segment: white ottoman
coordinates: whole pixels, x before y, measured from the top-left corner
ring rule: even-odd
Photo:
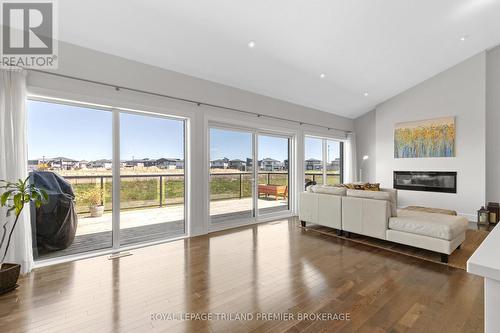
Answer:
[[[397,217],[391,217],[389,220],[389,228],[386,232],[387,240],[399,243],[429,250],[441,253],[441,262],[448,262],[448,256],[463,243],[468,225],[468,220],[462,216],[458,216],[405,210],[398,210]]]

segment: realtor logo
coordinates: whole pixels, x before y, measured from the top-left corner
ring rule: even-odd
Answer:
[[[57,29],[55,13],[55,5],[54,1],[47,0],[35,1],[30,2],[12,1],[2,1],[1,5],[2,11],[1,17],[2,21],[2,66],[34,67],[39,68],[57,68]]]

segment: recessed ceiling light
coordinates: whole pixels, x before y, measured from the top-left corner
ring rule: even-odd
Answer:
[[[321,73],[320,76],[320,78],[325,78],[326,76],[326,74],[325,73]]]
[[[365,92],[364,95],[366,97],[369,95],[368,92]]]
[[[250,48],[254,48],[256,45],[255,41],[252,40],[248,42],[248,47]]]
[[[460,40],[461,41],[465,41],[470,37],[467,35],[465,35],[461,37]]]

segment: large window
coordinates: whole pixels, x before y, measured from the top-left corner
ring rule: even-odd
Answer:
[[[259,165],[258,198],[258,202],[259,215],[289,210],[289,162],[290,140],[288,137],[284,137],[267,135],[258,135],[258,161]]]
[[[291,137],[270,133],[261,133],[257,130],[237,129],[215,126],[210,128],[210,171],[209,175],[210,183],[210,221],[211,225],[243,223],[254,221],[257,217],[276,213],[281,214],[290,210],[289,201],[290,171],[290,153]]]
[[[49,189],[50,201],[32,214],[34,259],[44,259],[110,248],[117,248],[127,244],[164,239],[185,234],[185,213],[184,131],[185,121],[144,114],[133,114],[75,104],[64,104],[48,101],[28,100],[28,165],[32,181]],[[120,214],[113,214],[113,190],[113,186],[118,186]],[[119,125],[113,130],[113,112],[119,119]],[[113,160],[113,148],[121,151],[120,157]],[[112,179],[119,180],[119,184],[114,184]]]
[[[211,222],[215,224],[222,223],[237,219],[250,219],[255,216],[253,199],[254,187],[253,162],[253,143],[254,137],[253,133],[246,131],[234,130],[215,128],[210,128],[210,135],[210,212]]]
[[[184,198],[185,194],[184,151],[184,122],[167,118],[125,113],[120,113],[120,158],[121,162],[120,173],[120,245],[163,239],[184,234]]]
[[[324,138],[312,137],[306,136],[304,149],[305,153],[304,169],[305,171],[305,182],[314,181],[318,184],[326,184],[331,185],[338,184],[343,182],[343,142]]]

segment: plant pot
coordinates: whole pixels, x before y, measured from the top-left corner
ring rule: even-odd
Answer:
[[[0,295],[15,289],[18,287],[17,282],[20,272],[20,264],[15,264],[3,263],[0,269]]]
[[[100,205],[102,206],[90,206],[90,216],[93,217],[101,217],[103,215],[104,211],[104,206]]]

